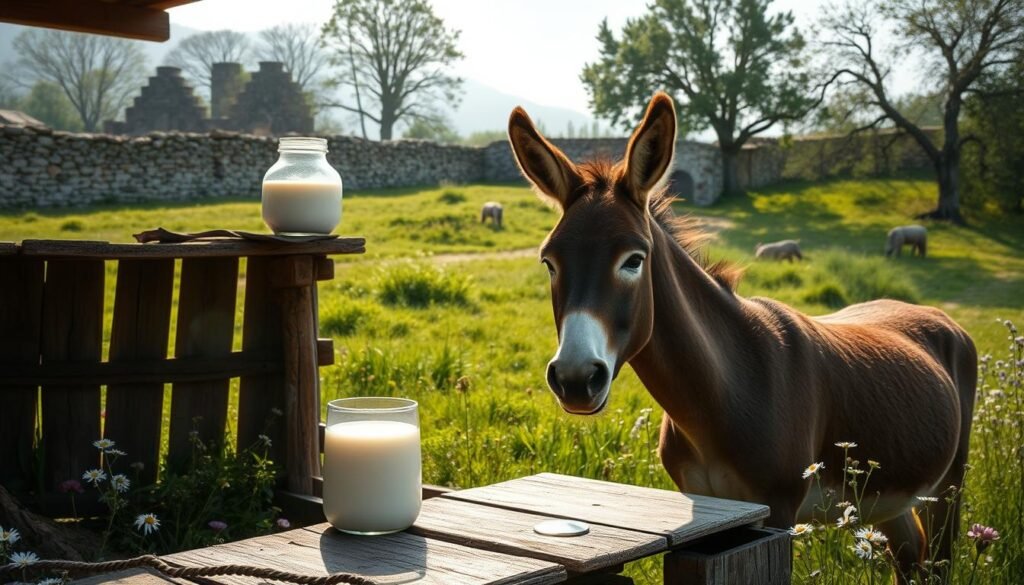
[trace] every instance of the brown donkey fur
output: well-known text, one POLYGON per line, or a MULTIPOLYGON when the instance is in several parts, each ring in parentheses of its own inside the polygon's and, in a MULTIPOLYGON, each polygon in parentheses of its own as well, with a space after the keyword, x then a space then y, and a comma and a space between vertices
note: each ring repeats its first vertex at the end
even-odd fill
MULTIPOLYGON (((770 525, 785 528, 806 520, 823 496, 800 473, 811 462, 824 462, 821 486, 841 491, 845 464, 838 441, 857 441, 852 457, 880 461, 870 480, 860 522, 880 524, 905 571, 923 557, 923 535, 914 511, 918 494, 940 496, 930 509, 939 524, 947 514, 943 491, 962 482, 975 393, 976 353, 969 335, 940 310, 887 300, 859 304, 823 317, 810 317, 768 298, 743 298, 734 292, 739 272, 726 264, 709 265, 697 249, 699 237, 690 222, 674 217, 662 186, 671 168, 676 135, 676 117, 672 100, 662 93, 655 95, 621 162, 574 163, 541 135, 521 108, 512 111, 508 133, 519 166, 541 196, 562 210, 561 218, 540 249, 543 263, 548 267, 559 348, 547 371, 548 382, 566 412, 594 414, 606 405, 612 380, 627 361, 664 411, 660 447, 661 461, 681 491, 767 503, 771 508, 770 525)), ((958 510, 948 510, 955 522, 942 539, 940 555, 948 558, 958 510)))

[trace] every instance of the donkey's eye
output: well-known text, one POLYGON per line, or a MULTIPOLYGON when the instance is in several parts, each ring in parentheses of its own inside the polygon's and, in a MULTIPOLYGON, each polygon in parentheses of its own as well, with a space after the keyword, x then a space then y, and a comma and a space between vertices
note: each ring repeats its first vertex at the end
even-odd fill
POLYGON ((636 271, 640 269, 644 260, 644 256, 640 254, 633 254, 622 264, 622 269, 630 271, 636 271))
POLYGON ((551 276, 554 276, 555 272, 554 266, 553 265, 550 261, 546 259, 542 259, 541 261, 544 265, 548 271, 551 276))

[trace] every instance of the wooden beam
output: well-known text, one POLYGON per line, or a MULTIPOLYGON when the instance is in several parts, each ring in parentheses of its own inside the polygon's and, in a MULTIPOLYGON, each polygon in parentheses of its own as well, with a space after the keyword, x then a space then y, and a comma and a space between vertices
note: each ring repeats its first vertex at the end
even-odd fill
POLYGON ((154 2, 149 5, 121 3, 98 0, 13 0, 0 3, 0 21, 26 25, 160 42, 168 40, 170 34, 169 15, 161 8, 180 4, 184 2, 154 2))

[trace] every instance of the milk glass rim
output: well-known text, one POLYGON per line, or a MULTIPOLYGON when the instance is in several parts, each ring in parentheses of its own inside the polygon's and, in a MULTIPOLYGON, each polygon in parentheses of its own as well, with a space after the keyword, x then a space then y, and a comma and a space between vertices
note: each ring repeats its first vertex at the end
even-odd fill
POLYGON ((328 153, 328 144, 326 139, 314 137, 280 137, 278 152, 307 152, 328 153))
POLYGON ((328 411, 351 413, 394 413, 407 412, 418 408, 418 402, 412 399, 395 397, 370 397, 351 397, 332 400, 328 402, 328 411), (391 407, 363 407, 357 406, 358 403, 367 401, 384 402, 392 402, 398 405, 391 407))

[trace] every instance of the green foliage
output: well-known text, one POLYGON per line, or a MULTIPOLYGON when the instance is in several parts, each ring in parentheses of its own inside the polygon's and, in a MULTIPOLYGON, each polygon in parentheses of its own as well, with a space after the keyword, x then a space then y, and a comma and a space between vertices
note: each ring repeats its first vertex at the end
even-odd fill
POLYGON ((451 190, 446 190, 438 197, 438 201, 451 205, 465 202, 468 199, 465 195, 459 192, 451 190))
POLYGON ((83 131, 83 124, 74 107, 61 88, 54 83, 45 81, 37 81, 21 104, 21 110, 41 121, 53 129, 77 132, 83 131))
POLYGON ((84 229, 84 225, 82 221, 77 219, 70 219, 63 222, 60 226, 60 230, 63 232, 80 232, 84 229))
POLYGON ((489 130, 485 131, 478 131, 470 133, 463 141, 464 144, 472 146, 485 146, 494 142, 503 141, 507 140, 507 134, 505 130, 489 130))
POLYGON ((379 298, 383 304, 422 308, 437 304, 446 304, 464 306, 470 305, 471 282, 469 278, 460 273, 451 273, 441 268, 421 263, 399 263, 383 270, 378 280, 379 298))
POLYGON ((1020 107, 1020 97, 1024 91, 1024 66, 1019 58, 1014 70, 985 82, 982 93, 971 96, 966 103, 967 114, 966 131, 973 139, 965 145, 963 156, 964 202, 976 208, 992 204, 1003 211, 1024 212, 1024 112, 1020 107))
POLYGON ((403 133, 402 137, 408 139, 413 139, 430 140, 435 142, 452 144, 461 142, 461 138, 457 132, 453 129, 447 121, 441 118, 414 118, 403 133))

